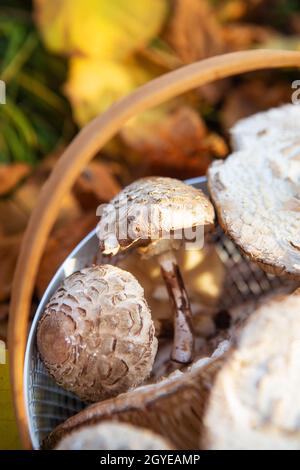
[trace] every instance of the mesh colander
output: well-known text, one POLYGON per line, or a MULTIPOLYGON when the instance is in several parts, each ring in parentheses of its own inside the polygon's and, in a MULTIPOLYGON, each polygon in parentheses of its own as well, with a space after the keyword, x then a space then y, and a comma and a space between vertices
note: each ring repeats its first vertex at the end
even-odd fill
MULTIPOLYGON (((24 392, 26 399, 26 407, 28 416, 30 437, 34 448, 39 448, 43 439, 61 422, 82 409, 86 405, 75 396, 56 385, 45 369, 39 357, 36 345, 36 331, 38 321, 44 309, 52 294, 63 279, 79 269, 91 265, 94 259, 97 248, 97 236, 93 230, 75 249, 65 261, 52 280, 45 293, 37 311, 30 331, 25 358, 24 379, 24 392)), ((292 285, 293 283, 278 277, 267 274, 256 265, 242 256, 236 247, 224 234, 219 226, 211 241, 215 244, 219 256, 225 267, 225 283, 219 306, 220 309, 227 309, 246 301, 260 296, 283 285, 292 285)), ((197 178, 186 182, 206 192, 206 178, 197 178)))
MULTIPOLYGON (((183 67, 158 78, 141 87, 130 95, 116 103, 107 111, 89 123, 74 139, 59 160, 45 185, 32 214, 24 236, 14 277, 9 322, 9 336, 10 368, 16 414, 21 440, 25 448, 39 447, 42 438, 62 420, 82 408, 83 404, 70 394, 57 387, 45 372, 35 349, 35 330, 37 320, 50 294, 62 278, 91 261, 91 255, 94 251, 96 241, 95 234, 91 233, 76 249, 65 262, 52 281, 36 314, 30 334, 25 362, 25 352, 28 333, 28 322, 35 280, 39 265, 48 236, 58 214, 62 198, 70 189, 85 166, 93 157, 121 128, 125 122, 139 113, 158 105, 187 91, 215 80, 231 76, 239 73, 268 68, 300 66, 300 53, 293 51, 255 50, 226 54, 208 59, 183 67)), ((219 228, 214 241, 227 271, 226 282, 222 299, 225 308, 277 287, 281 282, 278 278, 267 276, 256 266, 245 260, 219 228)), ((202 180, 193 184, 205 184, 202 180)))

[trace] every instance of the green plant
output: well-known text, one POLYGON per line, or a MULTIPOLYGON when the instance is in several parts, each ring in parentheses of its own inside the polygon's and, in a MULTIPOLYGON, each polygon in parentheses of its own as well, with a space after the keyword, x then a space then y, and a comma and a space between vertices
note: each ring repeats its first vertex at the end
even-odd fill
POLYGON ((0 79, 6 83, 6 104, 0 105, 0 163, 7 163, 19 161, 35 164, 43 156, 70 139, 75 131, 75 126, 70 117, 71 113, 67 101, 59 91, 65 78, 66 67, 63 60, 50 54, 43 46, 36 31, 31 14, 31 2, 25 1, 8 1, 1 4, 0 21, 0 79))

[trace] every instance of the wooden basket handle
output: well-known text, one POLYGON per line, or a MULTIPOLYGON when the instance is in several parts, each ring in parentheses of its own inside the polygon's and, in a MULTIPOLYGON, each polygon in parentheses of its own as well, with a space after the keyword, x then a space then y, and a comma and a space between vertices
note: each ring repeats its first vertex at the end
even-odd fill
POLYGON ((37 273, 47 238, 57 216, 63 196, 70 190, 73 184, 85 166, 93 157, 120 129, 127 120, 141 112, 153 107, 184 92, 212 81, 244 72, 267 68, 272 68, 300 66, 300 52, 267 50, 256 50, 232 53, 218 56, 188 65, 164 75, 144 85, 128 96, 116 103, 104 113, 93 120, 83 128, 66 149, 42 189, 36 206, 31 215, 23 240, 14 277, 9 322, 10 369, 16 415, 22 444, 26 448, 31 448, 24 397, 23 380, 24 357, 28 331, 28 321, 33 291, 37 273))

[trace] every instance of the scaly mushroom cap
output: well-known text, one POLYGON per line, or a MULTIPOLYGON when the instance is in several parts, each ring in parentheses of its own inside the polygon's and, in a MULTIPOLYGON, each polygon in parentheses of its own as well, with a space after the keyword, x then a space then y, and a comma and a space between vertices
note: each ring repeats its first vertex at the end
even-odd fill
POLYGON ((151 371, 157 349, 157 341, 150 311, 144 297, 144 291, 133 275, 119 268, 107 264, 83 269, 66 278, 51 298, 38 325, 37 342, 41 357, 48 371, 61 386, 75 393, 83 400, 96 401, 116 395, 140 384, 147 378, 151 371))
POLYGON ((280 140, 292 140, 299 135, 300 127, 300 107, 293 104, 288 104, 262 112, 261 112, 240 120, 230 129, 232 143, 234 150, 240 150, 249 148, 254 144, 267 145, 265 144, 272 145, 280 140))
POLYGON ((300 449, 300 367, 299 363, 300 351, 300 297, 295 295, 282 297, 268 301, 252 314, 243 329, 235 349, 217 376, 210 398, 204 422, 205 426, 205 439, 206 449, 300 449))
POLYGON ((105 254, 116 254, 122 245, 126 246, 137 240, 141 239, 149 242, 153 240, 164 238, 164 233, 169 234, 175 231, 199 226, 210 225, 214 223, 214 208, 203 192, 176 179, 164 177, 150 177, 138 180, 123 189, 104 209, 97 230, 101 248, 105 254), (125 228, 121 234, 115 229, 115 211, 117 211, 117 227, 125 228), (128 225, 129 231, 125 230, 128 225))
POLYGON ((169 450, 174 449, 167 440, 156 434, 146 429, 123 423, 116 423, 108 421, 104 421, 103 423, 94 425, 86 426, 64 437, 59 443, 55 450, 169 450))
POLYGON ((298 141, 281 141, 271 145, 263 145, 259 144, 232 154, 223 162, 215 162, 210 169, 208 175, 209 190, 217 210, 219 222, 225 231, 239 247, 265 270, 275 274, 287 274, 296 279, 300 276, 300 145, 299 138, 298 141))

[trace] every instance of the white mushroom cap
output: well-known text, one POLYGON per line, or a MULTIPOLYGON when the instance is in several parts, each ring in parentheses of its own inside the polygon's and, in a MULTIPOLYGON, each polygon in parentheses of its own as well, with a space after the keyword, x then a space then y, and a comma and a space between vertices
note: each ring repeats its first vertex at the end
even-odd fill
POLYGON ((157 341, 150 311, 144 297, 143 289, 133 275, 119 268, 107 264, 83 269, 66 278, 51 298, 38 325, 37 340, 38 348, 42 359, 49 372, 60 385, 76 394, 83 400, 96 401, 116 395, 140 384, 147 378, 151 371, 157 349, 157 341))
POLYGON ((223 162, 215 162, 209 170, 208 179, 210 192, 218 213, 218 219, 224 230, 239 246, 244 252, 261 265, 264 269, 277 274, 288 274, 292 277, 299 278, 300 272, 300 140, 287 142, 281 141, 274 145, 264 145, 259 144, 232 154, 223 162))
POLYGON ((246 118, 240 120, 232 127, 230 131, 232 143, 234 150, 239 150, 246 149, 254 145, 259 143, 264 146, 264 141, 274 145, 278 140, 289 140, 299 136, 300 126, 300 106, 292 104, 287 104, 282 106, 258 113, 246 118))
POLYGON ((169 450, 173 448, 169 442, 164 438, 146 429, 123 423, 105 421, 100 424, 90 425, 86 426, 74 431, 63 438, 55 449, 58 450, 169 450))
POLYGON ((300 449, 300 307, 300 296, 293 295, 271 300, 260 307, 249 319, 240 336, 236 348, 218 374, 210 396, 209 403, 204 421, 206 433, 205 444, 208 449, 300 449))
POLYGON ((176 179, 164 177, 151 177, 138 180, 123 189, 109 204, 105 206, 97 230, 99 240, 105 254, 116 254, 122 244, 127 245, 134 241, 142 239, 148 242, 163 238, 173 232, 199 226, 210 225, 214 223, 214 208, 203 192, 176 179), (116 210, 117 212, 117 226, 121 232, 116 231, 116 210))

